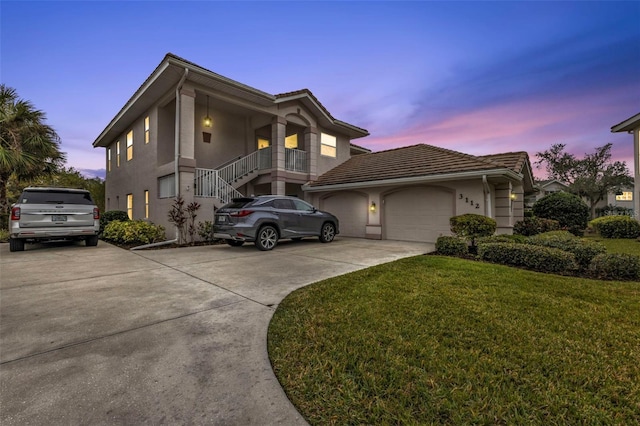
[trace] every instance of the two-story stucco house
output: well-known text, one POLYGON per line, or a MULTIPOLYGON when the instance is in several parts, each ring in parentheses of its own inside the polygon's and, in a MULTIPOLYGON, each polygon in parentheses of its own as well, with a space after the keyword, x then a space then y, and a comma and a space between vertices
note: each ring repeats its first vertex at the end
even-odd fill
POLYGON ((167 215, 177 195, 187 202, 196 201, 201 204, 197 221, 213 220, 213 211, 236 196, 265 194, 294 195, 311 201, 319 208, 333 212, 340 219, 341 235, 382 239, 402 239, 433 242, 440 235, 449 234, 449 217, 465 213, 477 213, 496 218, 500 233, 510 233, 514 222, 522 218, 524 195, 533 190, 533 180, 528 155, 523 152, 477 157, 428 145, 418 145, 375 153, 353 144, 353 140, 367 136, 367 130, 334 118, 313 94, 306 89, 275 95, 269 94, 222 76, 169 53, 95 140, 92 146, 106 148, 106 210, 126 210, 132 219, 147 219, 172 230, 167 215))

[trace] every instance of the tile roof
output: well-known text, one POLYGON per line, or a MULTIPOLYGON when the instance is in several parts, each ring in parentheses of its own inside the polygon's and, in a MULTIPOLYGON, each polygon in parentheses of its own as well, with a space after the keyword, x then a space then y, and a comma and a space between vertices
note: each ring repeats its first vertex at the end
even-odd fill
POLYGON ((519 173, 528 160, 527 152, 502 154, 490 156, 479 157, 425 144, 419 144, 411 146, 355 156, 309 183, 310 187, 405 178, 476 171, 484 171, 509 168, 519 173))
POLYGON ((523 151, 518 152, 513 152, 490 155, 480 156, 478 158, 490 160, 503 165, 519 173, 521 173, 526 164, 530 161, 527 153, 523 151))

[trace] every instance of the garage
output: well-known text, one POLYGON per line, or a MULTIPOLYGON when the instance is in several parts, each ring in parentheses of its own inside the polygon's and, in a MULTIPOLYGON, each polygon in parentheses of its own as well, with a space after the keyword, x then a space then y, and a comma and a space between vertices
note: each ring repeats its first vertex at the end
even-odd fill
POLYGON ((368 199, 366 195, 356 192, 348 191, 334 193, 322 200, 322 209, 335 215, 339 219, 340 225, 340 236, 365 238, 366 229, 368 210, 368 199))
POLYGON ((440 235, 450 235, 449 219, 454 215, 454 192, 447 188, 422 186, 402 189, 388 194, 383 198, 384 210, 384 226, 383 230, 385 239, 411 241, 435 242, 440 235))

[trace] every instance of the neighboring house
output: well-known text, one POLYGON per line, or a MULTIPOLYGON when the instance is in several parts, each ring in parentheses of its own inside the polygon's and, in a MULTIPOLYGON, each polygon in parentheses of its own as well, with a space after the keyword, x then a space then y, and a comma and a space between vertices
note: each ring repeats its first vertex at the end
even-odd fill
MULTIPOLYGON (((615 133, 622 132, 626 132, 633 135, 634 151, 634 182, 640 182, 640 113, 635 115, 611 127, 611 132, 615 133)), ((634 189, 632 195, 632 199, 634 211, 637 219, 640 212, 640 193, 638 189, 634 189)))
POLYGON ((534 192, 530 195, 526 197, 525 202, 525 208, 532 208, 535 202, 547 195, 557 192, 563 191, 564 192, 568 192, 568 185, 564 184, 564 183, 554 179, 555 180, 550 180, 536 181, 534 185, 534 192))
POLYGON ((167 216, 176 196, 181 196, 187 204, 193 201, 202 204, 196 221, 213 220, 213 211, 236 196, 265 194, 295 195, 339 216, 341 235, 349 236, 434 242, 438 235, 449 234, 449 217, 465 213, 476 213, 496 218, 499 233, 510 233, 514 223, 523 217, 524 196, 533 191, 533 180, 528 155, 522 152, 477 157, 427 145, 419 145, 374 153, 350 141, 369 135, 366 130, 334 118, 308 89, 276 95, 271 95, 227 78, 168 53, 160 64, 96 139, 92 146, 106 148, 106 210, 126 210, 132 219, 147 219, 171 229, 167 216))

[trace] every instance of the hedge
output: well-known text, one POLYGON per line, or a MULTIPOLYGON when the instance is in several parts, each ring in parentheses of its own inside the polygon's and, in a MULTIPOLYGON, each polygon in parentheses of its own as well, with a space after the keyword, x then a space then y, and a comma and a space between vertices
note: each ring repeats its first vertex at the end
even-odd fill
POLYGON ((104 240, 118 244, 132 245, 137 244, 142 245, 161 241, 165 240, 165 232, 164 227, 140 220, 126 221, 120 221, 116 220, 109 223, 105 228, 102 236, 104 240))
POLYGON ((552 273, 569 274, 573 273, 578 267, 574 255, 559 249, 548 247, 524 244, 502 243, 484 243, 478 245, 478 257, 482 260, 494 263, 525 268, 536 271, 552 273))
POLYGON ((525 217, 524 219, 515 223, 513 230, 514 234, 526 236, 530 236, 560 229, 560 225, 557 220, 534 217, 525 217))
POLYGON ((592 241, 580 239, 565 231, 553 232, 530 237, 526 240, 528 244, 553 248, 562 250, 573 254, 577 263, 582 270, 588 268, 591 261, 594 257, 605 252, 606 250, 605 246, 600 243, 592 241))
POLYGON ((126 211, 116 210, 113 210, 104 212, 100 215, 100 234, 103 234, 105 228, 110 222, 118 220, 119 221, 130 221, 129 217, 126 211))
POLYGON ((614 280, 640 280, 640 257, 635 255, 618 253, 604 253, 596 256, 592 259, 589 268, 589 272, 594 278, 614 280))
POLYGON ((482 215, 474 214, 465 214, 463 215, 455 216, 450 218, 450 229, 455 235, 471 241, 472 245, 475 245, 475 240, 480 237, 493 235, 496 232, 497 224, 494 219, 482 215))
POLYGON ((603 216, 589 222, 589 225, 604 238, 627 238, 631 239, 640 236, 640 222, 637 220, 628 216, 603 216))
POLYGON ((463 239, 453 236, 439 236, 436 242, 436 252, 439 254, 449 256, 460 256, 468 253, 468 249, 467 242, 463 239))
POLYGON ((584 230, 587 226, 590 213, 589 208, 578 196, 568 193, 560 191, 547 195, 536 202, 533 206, 533 212, 536 217, 558 220, 561 228, 565 228, 575 235, 582 236, 584 230))

